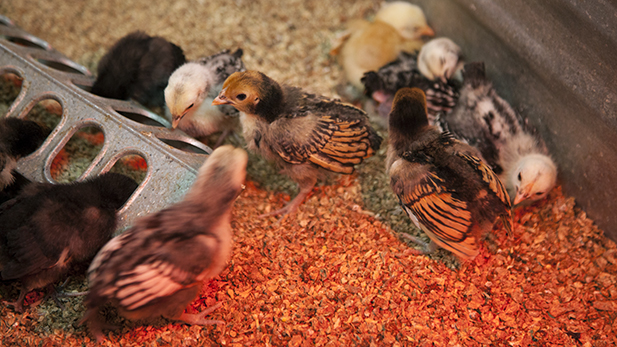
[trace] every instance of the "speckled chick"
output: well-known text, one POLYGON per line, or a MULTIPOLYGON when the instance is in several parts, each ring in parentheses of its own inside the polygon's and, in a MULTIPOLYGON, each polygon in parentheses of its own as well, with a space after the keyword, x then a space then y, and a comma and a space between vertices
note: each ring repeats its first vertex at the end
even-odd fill
POLYGON ((198 296, 204 282, 219 274, 224 268, 231 255, 232 241, 231 216, 233 204, 242 189, 248 157, 244 150, 225 145, 215 149, 202 166, 193 185, 182 201, 158 212, 143 217, 136 221, 134 226, 105 245, 93 260, 88 272, 90 289, 85 301, 87 310, 82 321, 87 321, 90 330, 99 342, 104 338, 102 331, 107 326, 99 316, 99 309, 109 301, 117 307, 120 314, 129 319, 144 319, 161 317, 201 325, 220 322, 203 319, 215 306, 198 314, 184 313, 185 307, 198 296))
POLYGON ((23 309, 23 301, 26 294, 34 289, 47 287, 54 294, 53 284, 61 280, 75 268, 85 268, 103 245, 110 240, 117 224, 117 211, 121 208, 137 187, 135 181, 123 175, 114 173, 107 173, 82 182, 66 184, 31 183, 15 198, 6 202, 0 206, 0 273, 2 280, 17 280, 21 282, 21 292, 17 301, 10 303, 20 313, 23 309))
POLYGON ((345 32, 341 34, 330 54, 336 54, 340 52, 339 61, 344 70, 347 81, 359 90, 363 90, 363 85, 360 80, 365 72, 375 70, 396 59, 400 51, 413 52, 419 50, 424 43, 422 36, 433 36, 434 32, 427 24, 423 11, 420 7, 403 1, 387 2, 377 13, 374 21, 356 20, 350 22, 345 32))
POLYGON ((217 132, 223 132, 218 143, 228 134, 236 130, 239 125, 238 113, 233 107, 212 105, 213 100, 221 90, 223 82, 233 73, 239 71, 246 71, 241 59, 243 51, 239 49, 232 53, 228 50, 182 65, 170 76, 168 85, 165 90, 165 100, 171 114, 172 129, 179 128, 189 135, 198 138, 210 135, 217 132))
POLYGON ((12 117, 0 118, 0 190, 2 190, 14 181, 14 175, 13 171, 15 168, 19 159, 30 154, 40 147, 50 132, 44 127, 33 121, 12 117))
POLYGON ((249 149, 274 162, 281 168, 283 173, 299 184, 300 193, 286 206, 267 215, 284 215, 294 212, 313 188, 321 174, 327 171, 351 175, 355 166, 374 154, 381 144, 381 138, 370 125, 365 112, 352 106, 320 96, 307 93, 298 88, 279 84, 261 72, 250 71, 233 73, 224 83, 222 91, 213 103, 217 105, 230 105, 239 110, 244 137, 249 149))
POLYGON ((440 116, 439 122, 443 128, 451 132, 458 138, 479 149, 483 157, 499 176, 513 198, 513 204, 530 203, 544 198, 555 185, 557 177, 557 168, 542 140, 520 115, 516 113, 508 103, 498 95, 492 84, 486 77, 483 62, 466 64, 463 74, 464 82, 458 105, 449 113, 440 116))
POLYGON ((186 62, 184 54, 181 48, 161 37, 152 37, 140 31, 135 31, 125 36, 115 43, 100 61, 97 70, 97 78, 92 87, 91 93, 102 97, 125 100, 131 98, 148 107, 161 107, 165 106, 164 90, 167 85, 168 80, 173 71, 186 62))
POLYGON ((417 67, 417 58, 415 54, 401 52, 396 60, 383 66, 377 71, 372 71, 366 72, 362 78, 362 82, 365 87, 365 93, 370 96, 379 103, 377 110, 380 116, 387 119, 392 107, 392 103, 395 93, 400 89, 406 87, 414 87, 422 89, 426 95, 429 123, 432 125, 438 125, 436 121, 438 114, 448 112, 455 107, 458 101, 461 83, 454 79, 449 79, 444 83, 440 78, 432 81, 421 74, 417 67))
POLYGON ((456 140, 448 133, 442 133, 428 123, 424 92, 417 88, 403 88, 397 92, 389 119, 389 140, 386 164, 392 190, 397 196, 402 207, 415 224, 430 237, 432 248, 436 245, 450 251, 463 260, 471 260, 478 255, 478 242, 485 232, 490 231, 497 217, 501 217, 507 229, 511 229, 511 209, 509 197, 504 187, 496 175, 478 156, 474 148, 456 140))

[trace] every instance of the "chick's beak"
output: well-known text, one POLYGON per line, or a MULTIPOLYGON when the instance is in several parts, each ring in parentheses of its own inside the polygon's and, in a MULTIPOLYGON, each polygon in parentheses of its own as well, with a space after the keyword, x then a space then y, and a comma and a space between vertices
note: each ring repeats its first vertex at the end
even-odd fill
POLYGON ((433 29, 427 25, 422 30, 421 28, 420 35, 422 36, 426 36, 431 37, 435 36, 435 33, 433 29))
POLYGON ((172 129, 176 129, 178 125, 182 118, 182 116, 172 116, 172 129))
POLYGON ((532 187, 524 187, 521 189, 517 189, 516 195, 513 203, 513 207, 517 205, 528 198, 529 196, 529 192, 531 188, 532 187))
POLYGON ((221 93, 213 100, 212 105, 233 105, 232 101, 231 101, 222 93, 221 93))

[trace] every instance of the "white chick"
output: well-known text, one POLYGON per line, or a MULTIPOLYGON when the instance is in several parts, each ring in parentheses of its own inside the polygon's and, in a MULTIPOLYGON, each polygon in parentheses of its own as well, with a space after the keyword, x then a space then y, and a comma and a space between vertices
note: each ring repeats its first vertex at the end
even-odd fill
POLYGON ((189 135, 198 138, 208 136, 217 132, 223 132, 215 147, 219 145, 229 133, 234 131, 239 125, 238 113, 233 107, 225 106, 213 106, 212 101, 219 93, 223 83, 233 72, 246 70, 241 59, 243 51, 239 49, 232 53, 226 50, 211 56, 187 63, 181 66, 170 76, 168 84, 165 90, 165 100, 171 114, 172 129, 179 128, 189 135))
POLYGON ((232 245, 231 217, 233 204, 240 192, 245 179, 248 156, 244 150, 227 145, 215 149, 202 166, 193 185, 182 201, 163 210, 143 217, 135 222, 134 226, 109 242, 101 249, 92 262, 88 271, 90 289, 85 301, 87 309, 82 322, 87 321, 91 332, 99 342, 103 339, 102 329, 108 326, 99 318, 99 309, 108 302, 117 307, 120 314, 129 319, 145 319, 163 317, 191 324, 202 325, 214 324, 223 322, 204 319, 206 315, 220 305, 215 305, 197 314, 184 313, 185 309, 199 294, 204 283, 220 273, 225 267, 231 255, 232 245))
POLYGON ((451 132, 457 137, 478 148, 484 158, 504 183, 515 205, 525 202, 532 202, 544 198, 556 184, 557 174, 557 167, 548 154, 548 150, 542 141, 529 126, 524 119, 517 114, 507 102, 498 95, 491 82, 486 79, 483 63, 470 63, 465 65, 463 74, 464 80, 458 104, 451 112, 443 115, 438 119, 443 129, 451 132))
POLYGON ((422 48, 418 56, 418 69, 424 76, 430 80, 434 80, 439 79, 445 83, 450 79, 463 67, 462 52, 460 47, 450 39, 445 37, 441 37, 432 40, 426 43, 422 48))

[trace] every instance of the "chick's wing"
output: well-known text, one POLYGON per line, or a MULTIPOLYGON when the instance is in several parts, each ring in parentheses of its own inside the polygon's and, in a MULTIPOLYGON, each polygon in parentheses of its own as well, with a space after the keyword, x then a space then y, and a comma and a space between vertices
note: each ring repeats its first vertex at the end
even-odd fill
POLYGON ((160 225, 155 218, 150 218, 146 225, 150 228, 143 230, 139 225, 128 231, 123 235, 109 242, 93 262, 90 271, 90 280, 108 282, 101 286, 102 290, 101 295, 110 297, 118 300, 119 304, 129 310, 133 310, 156 301, 156 300, 173 294, 183 287, 189 286, 205 279, 209 272, 209 268, 219 240, 214 236, 207 234, 190 235, 179 230, 176 234, 169 230, 163 233, 155 233, 156 227, 160 225), (197 260, 194 255, 200 256, 197 260))
POLYGON ((433 172, 429 165, 414 163, 401 158, 394 162, 390 170, 391 185, 405 211, 415 224, 421 229, 435 242, 442 247, 464 257, 471 257, 477 253, 477 247, 475 238, 471 233, 471 228, 473 224, 471 213, 468 209, 467 203, 457 198, 454 193, 446 190, 444 180, 433 172))
POLYGON ((11 280, 21 278, 25 276, 31 275, 43 269, 49 268, 53 266, 59 261, 59 257, 62 257, 62 253, 52 249, 43 250, 37 239, 33 234, 37 230, 32 230, 33 226, 28 224, 14 230, 7 231, 4 236, 4 251, 9 259, 2 267, 1 276, 3 280, 11 280))
POLYGON ((495 193, 500 200, 507 206, 510 207, 511 206, 509 196, 503 184, 495 173, 484 163, 477 157, 469 154, 461 152, 455 153, 460 157, 464 159, 470 166, 480 174, 482 180, 491 191, 495 193))
POLYGON ((339 173, 352 173, 355 165, 374 153, 374 148, 379 146, 378 137, 368 125, 363 112, 354 107, 342 104, 336 101, 323 100, 313 104, 300 106, 292 115, 280 119, 272 124, 272 134, 271 145, 273 150, 285 161, 292 164, 299 164, 309 162, 328 170, 339 173))

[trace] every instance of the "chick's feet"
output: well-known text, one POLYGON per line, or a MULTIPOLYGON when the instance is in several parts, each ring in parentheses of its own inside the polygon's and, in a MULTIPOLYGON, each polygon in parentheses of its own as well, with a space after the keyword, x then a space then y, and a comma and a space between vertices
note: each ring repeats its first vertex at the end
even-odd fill
POLYGON ((267 213, 260 215, 259 218, 265 218, 265 217, 281 215, 281 217, 277 223, 279 223, 288 215, 296 211, 297 209, 312 190, 313 186, 306 188, 302 188, 298 195, 285 206, 283 208, 267 213))
POLYGON ((181 316, 176 319, 182 321, 188 324, 193 325, 208 325, 221 324, 225 324, 225 322, 220 320, 209 320, 204 318, 222 305, 222 302, 219 302, 214 305, 208 308, 197 314, 189 314, 184 312, 181 316))
POLYGON ((84 315, 84 317, 80 320, 78 324, 81 325, 87 322, 87 325, 90 332, 95 338, 99 344, 106 338, 102 331, 104 330, 109 330, 113 331, 119 328, 119 327, 108 323, 103 320, 98 311, 98 309, 89 308, 84 315))
POLYGON ((419 250, 417 250, 419 254, 429 254, 437 250, 438 246, 432 240, 428 243, 425 242, 417 238, 406 233, 400 233, 399 235, 403 238, 412 242, 416 244, 422 248, 419 250))
POLYGON ((3 304, 13 307, 15 311, 19 313, 23 313, 24 310, 23 305, 24 300, 27 293, 26 291, 22 290, 20 292, 19 298, 15 301, 13 302, 3 301, 3 304))

